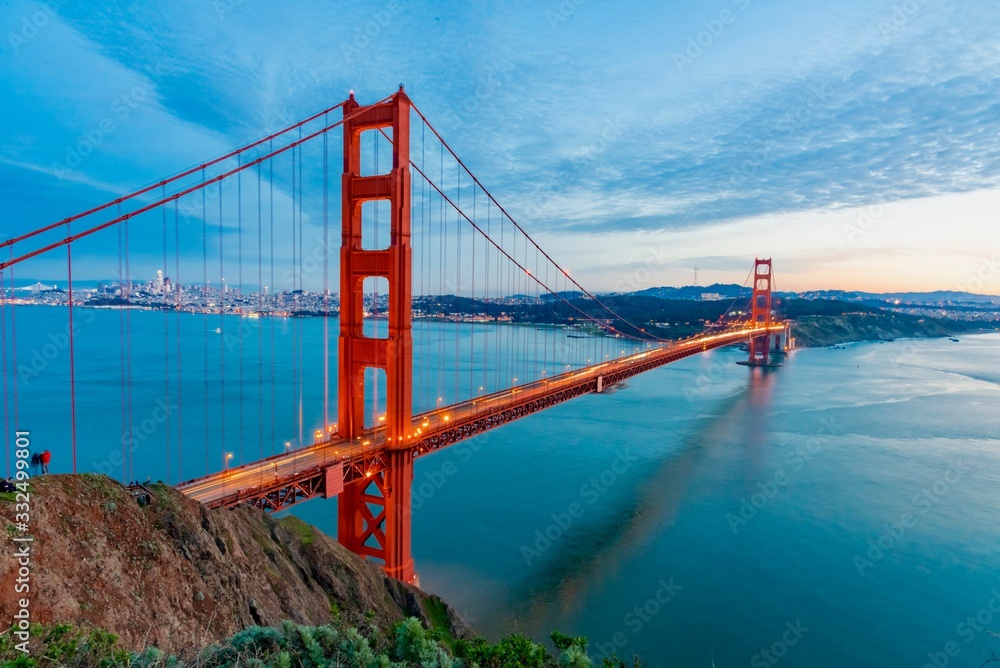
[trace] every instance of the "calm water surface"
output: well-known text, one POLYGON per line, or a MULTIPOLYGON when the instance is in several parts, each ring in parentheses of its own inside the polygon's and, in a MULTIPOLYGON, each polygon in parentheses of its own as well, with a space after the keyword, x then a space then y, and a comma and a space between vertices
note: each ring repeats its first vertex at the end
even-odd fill
MULTIPOLYGON (((616 393, 583 397, 417 461, 414 484, 413 549, 422 586, 453 604, 479 630, 493 637, 517 631, 542 639, 552 630, 588 636, 594 656, 614 648, 621 654, 639 653, 653 666, 980 666, 1000 644, 987 630, 1000 632, 1000 557, 997 512, 1000 495, 1000 335, 981 335, 949 340, 911 341, 795 351, 780 370, 764 373, 736 365, 737 350, 716 351, 637 377, 616 393)), ((290 374, 293 321, 276 324, 277 373, 272 400, 269 365, 254 361, 270 350, 269 322, 257 321, 241 345, 242 362, 226 358, 202 317, 183 315, 180 326, 197 336, 181 350, 190 365, 171 381, 193 397, 204 391, 203 338, 210 340, 210 367, 227 362, 227 425, 210 412, 185 408, 182 438, 155 428, 135 449, 134 478, 166 476, 164 448, 171 447, 171 480, 221 468, 222 447, 248 459, 280 449, 282 439, 298 436, 298 389, 290 374), (210 440, 226 439, 205 450, 206 423, 210 440)), ((80 468, 123 474, 114 454, 121 451, 119 314, 104 312, 80 327, 77 355, 80 468)), ((59 353, 36 375, 7 378, 18 383, 18 425, 55 452, 53 471, 66 471, 65 353, 59 353)), ((163 314, 132 314, 134 423, 139 423, 167 393, 164 383, 163 314)), ((19 308, 18 326, 20 364, 62 326, 64 310, 19 308)), ((322 421, 322 364, 302 365, 305 433, 322 421)), ((336 533, 336 502, 311 501, 294 512, 332 535, 336 533)), ((323 341, 320 321, 302 321, 302 338, 311 345, 323 341)), ((428 348, 415 361, 426 370, 448 363, 428 348)))

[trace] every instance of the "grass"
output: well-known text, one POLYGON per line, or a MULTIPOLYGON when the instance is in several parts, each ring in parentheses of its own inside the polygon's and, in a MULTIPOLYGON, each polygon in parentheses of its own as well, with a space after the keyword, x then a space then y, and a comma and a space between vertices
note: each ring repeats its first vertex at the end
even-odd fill
POLYGON ((314 527, 304 522, 295 516, 290 515, 279 520, 281 524, 298 536, 303 547, 307 547, 313 543, 315 539, 314 527))
POLYGON ((443 600, 436 596, 428 596, 424 602, 424 608, 429 618, 433 630, 437 632, 437 636, 449 647, 454 647, 454 638, 451 631, 451 619, 443 600))

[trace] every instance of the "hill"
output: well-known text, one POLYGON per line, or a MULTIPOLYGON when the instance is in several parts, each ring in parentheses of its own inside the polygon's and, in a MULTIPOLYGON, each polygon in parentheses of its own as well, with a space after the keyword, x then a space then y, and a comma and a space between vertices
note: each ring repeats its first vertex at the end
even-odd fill
MULTIPOLYGON (((334 619, 357 626, 376 625, 385 630, 411 616, 427 628, 439 628, 450 637, 471 637, 470 631, 443 601, 384 575, 381 569, 343 548, 339 543, 292 516, 279 520, 253 508, 211 511, 165 485, 152 485, 153 502, 142 507, 127 489, 103 475, 44 475, 31 481, 30 493, 32 549, 29 592, 32 621, 44 624, 67 623, 86 628, 102 628, 119 636, 123 648, 135 651, 153 645, 168 653, 184 654, 253 626, 280 626, 285 619, 304 625, 324 625, 334 619)), ((14 593, 19 564, 9 548, 0 555, 0 615, 12 620, 21 594, 14 593)), ((10 535, 16 534, 13 502, 7 499, 0 507, 10 535)))

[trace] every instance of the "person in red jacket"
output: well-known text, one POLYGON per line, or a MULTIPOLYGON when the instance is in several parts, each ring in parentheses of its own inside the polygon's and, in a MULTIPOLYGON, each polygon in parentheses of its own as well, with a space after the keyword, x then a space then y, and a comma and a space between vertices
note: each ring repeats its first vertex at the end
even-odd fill
POLYGON ((41 470, 42 474, 47 474, 49 471, 49 465, 51 458, 51 454, 49 450, 44 450, 40 455, 41 470))

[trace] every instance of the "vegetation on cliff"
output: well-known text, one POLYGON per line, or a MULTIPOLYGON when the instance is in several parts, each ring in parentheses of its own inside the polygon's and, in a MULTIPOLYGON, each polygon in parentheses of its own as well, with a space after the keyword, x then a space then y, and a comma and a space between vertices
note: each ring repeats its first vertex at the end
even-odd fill
MULTIPOLYGON (((361 629, 332 622, 321 626, 297 625, 287 620, 277 628, 253 626, 182 658, 170 656, 155 648, 132 652, 122 648, 116 636, 100 629, 85 630, 66 624, 33 626, 34 650, 30 657, 15 650, 9 634, 0 635, 0 666, 14 668, 40 668, 53 665, 69 668, 292 668, 362 667, 367 668, 590 668, 595 665, 586 655, 586 640, 552 633, 553 652, 522 636, 512 635, 494 644, 483 640, 452 640, 439 631, 429 631, 414 617, 396 623, 388 634, 373 625, 361 629)), ((599 668, 640 668, 643 663, 636 659, 629 663, 613 658, 605 658, 599 668)))
MULTIPOLYGON (((128 489, 102 475, 46 475, 32 480, 31 628, 26 654, 12 628, 0 634, 0 666, 22 668, 192 668, 369 666, 374 667, 593 667, 586 653, 586 639, 552 634, 552 651, 518 634, 492 644, 474 635, 443 601, 383 575, 381 569, 350 552, 323 533, 291 516, 278 520, 256 509, 209 510, 165 485, 152 485, 153 502, 141 505, 128 489)), ((18 566, 11 550, 0 554, 0 614, 11 619, 18 605, 14 595, 18 566)), ((0 498, 0 514, 13 532, 14 503, 0 498)), ((600 666, 625 668, 623 661, 607 659, 600 666)))

